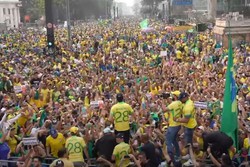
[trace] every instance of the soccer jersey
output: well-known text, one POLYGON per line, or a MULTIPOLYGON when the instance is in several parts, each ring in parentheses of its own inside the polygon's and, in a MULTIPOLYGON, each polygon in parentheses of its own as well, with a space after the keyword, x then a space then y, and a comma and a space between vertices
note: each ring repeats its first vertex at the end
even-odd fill
MULTIPOLYGON (((115 159, 116 167, 118 167, 120 163, 122 158, 130 153, 130 145, 124 142, 123 142, 119 144, 114 148, 113 154, 115 157, 115 159)), ((128 165, 130 161, 129 160, 125 160, 122 166, 123 167, 129 166, 128 165)))
POLYGON ((66 147, 68 151, 69 155, 69 160, 73 162, 82 162, 84 161, 83 154, 84 149, 86 146, 86 144, 83 138, 75 136, 71 136, 73 137, 68 138, 66 142, 66 147))
POLYGON ((197 125, 197 123, 195 117, 195 110, 194 103, 193 101, 189 99, 184 105, 183 110, 184 117, 186 117, 190 118, 188 122, 182 125, 188 128, 192 128, 191 129, 196 127, 197 125))
POLYGON ((64 134, 59 133, 58 134, 57 138, 54 139, 52 136, 48 136, 46 139, 46 147, 50 147, 52 156, 54 157, 58 157, 58 155, 57 155, 59 150, 63 148, 64 148, 65 140, 64 136, 62 135, 64 134))
POLYGON ((120 103, 118 103, 114 105, 111 109, 111 115, 113 116, 114 120, 115 130, 120 131, 125 131, 130 129, 129 122, 129 114, 130 116, 133 112, 133 111, 132 107, 129 104, 122 102, 120 103))
POLYGON ((180 118, 182 113, 182 105, 181 101, 176 101, 172 102, 170 105, 169 104, 167 108, 170 110, 169 115, 169 125, 170 127, 179 126, 180 124, 179 122, 175 122, 174 119, 180 118))

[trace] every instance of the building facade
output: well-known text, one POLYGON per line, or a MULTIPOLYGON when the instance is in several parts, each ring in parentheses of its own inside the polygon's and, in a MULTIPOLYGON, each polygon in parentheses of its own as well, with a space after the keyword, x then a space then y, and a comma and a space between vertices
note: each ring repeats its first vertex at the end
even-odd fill
POLYGON ((21 2, 18 0, 0 0, 0 23, 5 24, 6 24, 7 28, 11 28, 18 27, 20 23, 20 12, 19 8, 21 7, 21 2))

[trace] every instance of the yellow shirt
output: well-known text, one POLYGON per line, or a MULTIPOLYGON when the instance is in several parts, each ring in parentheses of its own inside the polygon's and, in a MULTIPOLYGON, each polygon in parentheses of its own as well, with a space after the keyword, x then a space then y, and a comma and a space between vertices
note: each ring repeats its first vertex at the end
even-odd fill
POLYGON ((73 137, 68 138, 66 142, 66 147, 68 151, 69 155, 69 160, 73 162, 84 162, 83 153, 83 151, 86 146, 86 144, 83 138, 75 136, 71 136, 73 137))
POLYGON ((8 144, 10 148, 11 152, 11 153, 15 153, 16 148, 17 144, 17 140, 16 137, 11 138, 11 136, 8 140, 8 144))
POLYGON ((193 101, 189 99, 184 105, 183 110, 184 117, 190 118, 188 122, 188 123, 183 124, 184 127, 185 125, 185 127, 193 129, 194 128, 198 125, 197 124, 195 117, 195 110, 194 103, 193 101))
POLYGON ((176 58, 178 59, 182 59, 182 52, 178 50, 176 52, 176 58))
POLYGON ((170 105, 169 104, 167 108, 170 110, 169 117, 169 126, 172 127, 182 125, 179 123, 174 121, 174 118, 180 118, 182 113, 182 102, 180 101, 176 101, 172 102, 170 105))
POLYGON ((250 147, 250 142, 249 138, 245 138, 243 143, 243 147, 248 150, 250 147))
POLYGON ((51 153, 53 157, 58 157, 58 155, 57 155, 59 150, 63 148, 64 148, 65 143, 65 139, 63 135, 64 134, 58 133, 58 135, 56 139, 54 139, 51 135, 46 138, 46 147, 50 147, 51 153))
POLYGON ((129 122, 129 114, 130 116, 133 112, 133 111, 132 107, 128 104, 123 102, 119 102, 121 103, 118 103, 113 106, 112 105, 111 112, 112 117, 113 115, 114 120, 115 130, 120 131, 125 131, 130 129, 129 122))
MULTIPOLYGON (((120 163, 122 158, 130 153, 130 145, 124 142, 121 143, 116 146, 115 147, 113 153, 113 154, 115 157, 115 159, 116 167, 118 167, 120 163)), ((125 160, 122 166, 123 167, 124 167, 128 166, 129 162, 129 160, 125 160)))
POLYGON ((29 115, 29 111, 27 111, 29 110, 25 111, 24 115, 22 115, 18 118, 17 123, 20 127, 23 127, 28 120, 29 115))
POLYGON ((196 140, 197 138, 197 142, 198 144, 200 149, 202 149, 204 145, 204 142, 202 137, 197 137, 196 140))
POLYGON ((47 100, 48 95, 49 97, 50 90, 48 89, 42 89, 41 92, 43 98, 43 102, 46 102, 47 100))

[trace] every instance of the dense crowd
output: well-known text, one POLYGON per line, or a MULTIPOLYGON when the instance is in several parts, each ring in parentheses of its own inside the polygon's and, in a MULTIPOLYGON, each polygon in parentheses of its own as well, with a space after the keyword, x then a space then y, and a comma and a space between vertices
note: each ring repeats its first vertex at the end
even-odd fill
POLYGON ((164 23, 151 19, 149 31, 142 31, 137 20, 117 20, 117 21, 85 23, 72 29, 72 42, 68 46, 66 29, 55 29, 56 54, 49 54, 46 49, 46 33, 30 30, 11 30, 0 35, 0 127, 0 160, 16 160, 15 164, 9 162, 8 166, 28 167, 32 164, 36 167, 44 166, 47 157, 56 159, 49 166, 54 167, 79 167, 94 164, 91 160, 96 159, 97 166, 128 166, 147 167, 170 166, 203 166, 209 163, 218 166, 231 166, 248 165, 250 142, 250 45, 242 43, 234 47, 234 66, 236 73, 238 113, 239 125, 238 144, 235 148, 232 139, 220 131, 221 122, 221 108, 223 108, 223 98, 228 55, 228 50, 214 39, 213 30, 198 33, 178 32, 170 31, 164 23), (217 109, 195 106, 195 102, 220 103, 217 109))

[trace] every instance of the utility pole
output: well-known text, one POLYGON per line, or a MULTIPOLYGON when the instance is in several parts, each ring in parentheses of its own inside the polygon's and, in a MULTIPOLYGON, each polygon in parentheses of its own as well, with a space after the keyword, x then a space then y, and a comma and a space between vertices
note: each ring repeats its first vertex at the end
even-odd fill
POLYGON ((162 6, 163 12, 162 16, 164 21, 165 21, 165 4, 163 2, 162 6))
POLYGON ((109 4, 108 0, 107 1, 106 6, 107 4, 106 12, 106 16, 108 20, 109 17, 109 4))
POLYGON ((118 9, 119 11, 118 7, 116 8, 117 12, 117 18, 119 18, 119 13, 118 9))
POLYGON ((68 38, 68 47, 71 47, 71 25, 70 10, 70 4, 69 0, 66 0, 67 7, 66 5, 67 13, 67 24, 68 38))
POLYGON ((117 7, 113 6, 113 10, 114 20, 116 20, 116 8, 117 7))
POLYGON ((55 54, 54 53, 55 43, 54 45, 55 40, 54 33, 54 25, 53 12, 52 3, 53 5, 53 0, 45 0, 45 8, 46 20, 47 36, 47 41, 48 53, 51 55, 55 54))
POLYGON ((168 0, 168 14, 170 16, 168 16, 170 20, 171 16, 171 0, 168 0))

